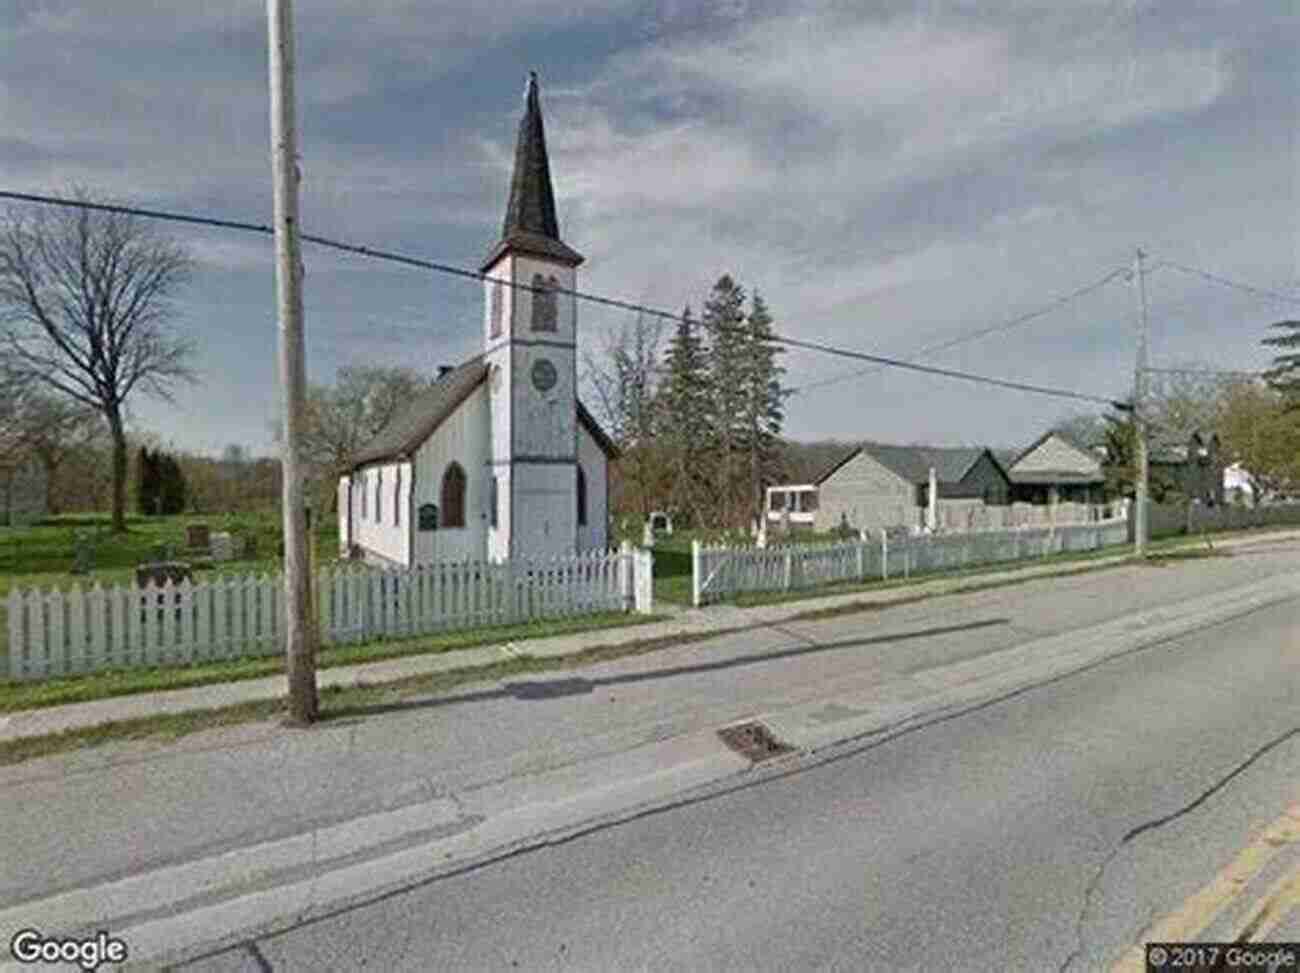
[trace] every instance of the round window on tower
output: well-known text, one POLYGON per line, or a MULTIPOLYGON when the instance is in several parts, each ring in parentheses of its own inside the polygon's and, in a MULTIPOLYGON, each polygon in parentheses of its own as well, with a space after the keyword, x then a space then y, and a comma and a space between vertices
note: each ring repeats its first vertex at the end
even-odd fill
POLYGON ((544 393, 553 388, 556 384, 558 376, 555 366, 547 359, 540 359, 532 367, 531 376, 534 387, 540 392, 544 393))

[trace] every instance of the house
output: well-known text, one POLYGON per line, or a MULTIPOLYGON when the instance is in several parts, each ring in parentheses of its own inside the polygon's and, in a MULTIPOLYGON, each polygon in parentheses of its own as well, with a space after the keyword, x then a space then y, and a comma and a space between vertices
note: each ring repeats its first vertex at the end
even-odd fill
POLYGON ((815 530, 825 531, 846 525, 857 530, 899 526, 956 529, 985 525, 989 519, 988 508, 1005 506, 1010 500, 1011 482, 992 451, 982 447, 936 447, 887 445, 866 443, 849 450, 816 479, 817 495, 813 520, 815 530), (932 489, 936 503, 933 512, 929 510, 932 489))
POLYGON ((1102 457, 1094 450, 1060 431, 1050 430, 1013 456, 1007 457, 1006 470, 1011 483, 1012 502, 1058 507, 1062 505, 1097 505, 1105 502, 1105 476, 1102 466, 1102 457))
POLYGON ((1226 465, 1221 454, 1219 439, 1216 433, 1193 431, 1185 442, 1156 441, 1152 443, 1149 459, 1152 474, 1162 473, 1178 493, 1191 500, 1208 505, 1222 505, 1225 499, 1224 476, 1226 465))
POLYGON ((0 525, 14 525, 28 523, 47 514, 47 473, 44 466, 32 452, 24 451, 6 458, 6 462, 0 464, 0 525))
POLYGON ((585 551, 604 551, 608 543, 609 466, 616 448, 577 397, 576 341, 577 307, 571 293, 577 289, 576 269, 585 259, 560 239, 536 78, 532 73, 527 84, 502 235, 481 265, 484 281, 483 351, 457 366, 444 368, 432 388, 416 398, 352 458, 338 484, 340 548, 373 563, 404 566, 452 559, 501 560, 569 555, 585 551))

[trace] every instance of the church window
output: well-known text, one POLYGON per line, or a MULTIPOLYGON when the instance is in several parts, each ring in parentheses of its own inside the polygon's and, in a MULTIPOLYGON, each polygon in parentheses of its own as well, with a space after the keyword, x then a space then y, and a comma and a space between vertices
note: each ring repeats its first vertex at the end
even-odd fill
POLYGON ((396 472, 395 479, 393 503, 394 503, 394 526, 400 526, 401 522, 401 473, 399 468, 396 472))
POLYGON ((489 491, 489 522, 491 527, 495 528, 499 526, 499 479, 495 476, 490 478, 489 491))
POLYGON ((441 503, 442 513, 440 526, 448 528, 463 528, 465 524, 464 512, 466 483, 465 474, 458 463, 453 462, 448 468, 442 480, 441 495, 441 503))
POLYGON ((577 522, 579 526, 586 526, 587 522, 587 484, 585 474, 580 464, 577 468, 577 488, 576 492, 577 506, 577 522))
POLYGON ((360 518, 364 520, 368 517, 367 491, 368 489, 369 471, 361 473, 360 486, 360 518))
POLYGON ((382 491, 383 487, 382 474, 382 469, 377 472, 375 495, 375 522, 382 525, 382 491))
POLYGON ((539 273, 532 276, 532 291, 532 326, 534 331, 556 331, 558 314, 557 307, 557 297, 558 281, 553 275, 546 279, 539 273))
POLYGON ((502 326, 504 295, 504 285, 502 281, 493 279, 490 294, 490 337, 499 337, 502 332, 502 326))

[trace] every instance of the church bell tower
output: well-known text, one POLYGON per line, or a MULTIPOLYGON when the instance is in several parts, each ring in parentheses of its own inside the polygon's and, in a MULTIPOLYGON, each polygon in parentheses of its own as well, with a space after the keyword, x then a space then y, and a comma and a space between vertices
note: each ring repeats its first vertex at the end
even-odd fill
POLYGON ((492 448, 490 464, 488 554, 491 559, 543 557, 573 554, 577 535, 576 300, 568 293, 577 289, 576 269, 585 259, 560 240, 535 71, 530 73, 525 93, 525 111, 519 126, 510 191, 501 238, 481 265, 485 287, 484 360, 489 370, 488 379, 492 448))

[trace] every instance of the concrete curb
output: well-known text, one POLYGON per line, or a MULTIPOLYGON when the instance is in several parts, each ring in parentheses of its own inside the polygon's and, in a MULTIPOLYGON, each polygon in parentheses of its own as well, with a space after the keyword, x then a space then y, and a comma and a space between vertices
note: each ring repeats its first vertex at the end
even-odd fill
MULTIPOLYGON (((530 775, 524 774, 293 835, 0 909, 0 926, 69 935, 106 928, 129 945, 129 969, 152 968, 222 949, 434 878, 562 840, 615 821, 626 820, 745 773, 752 763, 723 745, 712 727, 530 775)), ((1205 626, 1300 595, 1300 571, 1230 589, 914 673, 903 678, 757 716, 780 739, 806 754, 869 736, 905 730, 918 722, 985 702, 1205 626)))
MULTIPOLYGON (((556 660, 598 647, 613 647, 680 636, 721 635, 741 629, 791 620, 808 613, 852 606, 886 606, 922 598, 966 592, 995 585, 1087 572, 1128 562, 1129 554, 1077 562, 1063 562, 983 572, 958 578, 941 577, 887 589, 854 592, 744 608, 726 604, 684 610, 668 621, 530 640, 517 644, 490 645, 432 655, 419 655, 319 670, 318 685, 323 688, 373 686, 416 676, 477 669, 522 656, 556 660)), ((113 722, 203 710, 282 698, 288 693, 284 675, 151 693, 145 693, 0 714, 0 743, 54 734, 113 722)), ((1289 530, 1220 540, 1215 546, 1230 548, 1298 537, 1299 531, 1289 530)))
MULTIPOLYGON (((161 868, 97 886, 69 891, 0 910, 0 927, 76 935, 106 928, 129 945, 127 969, 153 969, 288 928, 311 918, 366 902, 417 883, 560 840, 607 821, 625 819, 686 791, 712 784, 749 770, 749 761, 727 749, 711 731, 674 738, 533 777, 520 777, 451 798, 420 803, 195 861, 161 868)), ((29 969, 7 962, 0 971, 29 969)))

